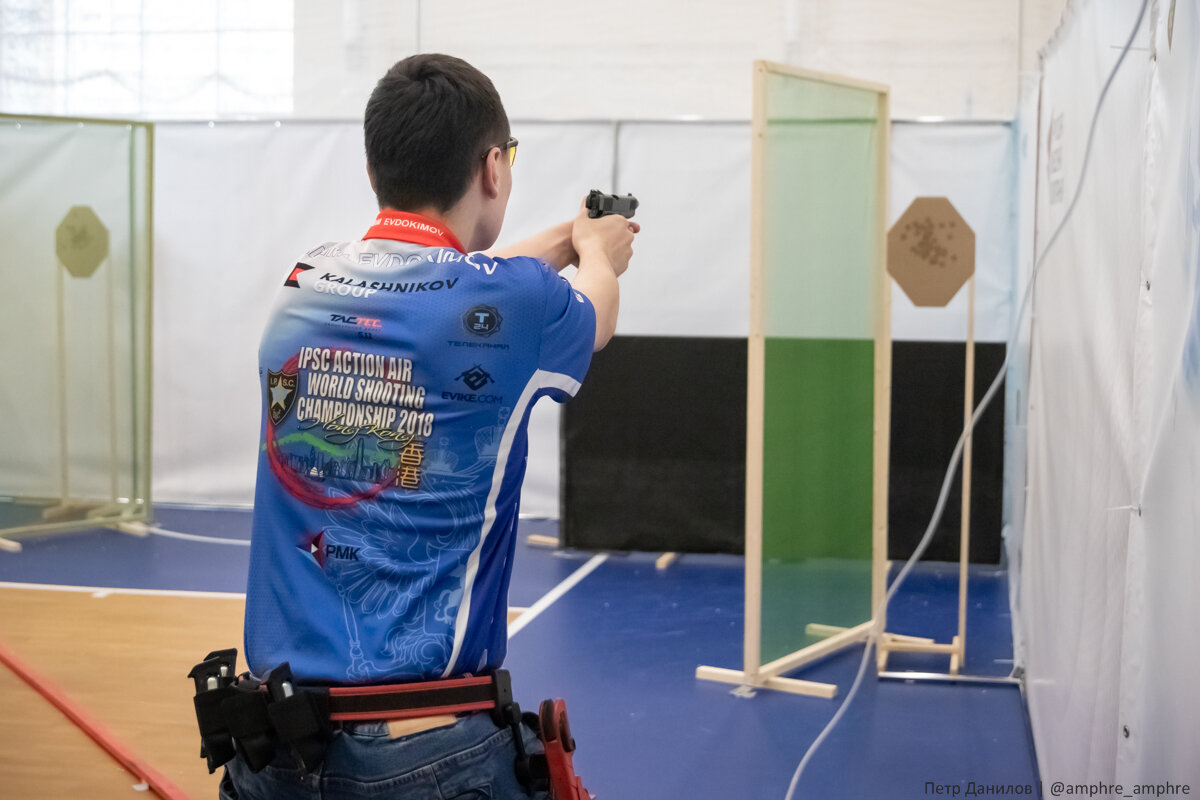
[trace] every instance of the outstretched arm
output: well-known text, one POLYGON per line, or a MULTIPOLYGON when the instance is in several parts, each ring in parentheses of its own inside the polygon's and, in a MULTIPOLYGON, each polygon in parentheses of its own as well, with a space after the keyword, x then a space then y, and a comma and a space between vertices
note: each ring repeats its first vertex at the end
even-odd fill
POLYGON ((572 240, 573 220, 568 220, 545 230, 526 239, 506 247, 487 251, 487 255, 494 258, 509 258, 523 256, 539 258, 556 270, 561 270, 565 267, 578 264, 579 258, 572 240))
POLYGON ((632 247, 635 234, 640 231, 640 225, 621 216, 612 215, 593 219, 588 217, 586 210, 582 210, 573 223, 572 240, 579 259, 579 269, 572 283, 573 287, 591 301, 596 314, 596 329, 594 350, 598 351, 608 343, 615 331, 619 306, 619 292, 618 277, 625 272, 632 254, 632 247))

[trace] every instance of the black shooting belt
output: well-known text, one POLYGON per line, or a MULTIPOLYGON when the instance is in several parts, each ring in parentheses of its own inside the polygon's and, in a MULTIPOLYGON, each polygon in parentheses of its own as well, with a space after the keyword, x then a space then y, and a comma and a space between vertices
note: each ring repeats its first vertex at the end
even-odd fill
POLYGON ((238 754, 254 773, 272 762, 280 744, 290 752, 301 772, 313 772, 322 761, 333 722, 398 720, 430 716, 490 711, 500 727, 513 727, 519 753, 527 761, 519 735, 520 709, 513 701, 509 673, 499 669, 492 675, 403 684, 354 687, 296 687, 286 662, 256 680, 247 674, 235 677, 236 649, 215 651, 188 674, 196 683, 195 707, 202 740, 201 756, 207 759, 210 774, 238 754))

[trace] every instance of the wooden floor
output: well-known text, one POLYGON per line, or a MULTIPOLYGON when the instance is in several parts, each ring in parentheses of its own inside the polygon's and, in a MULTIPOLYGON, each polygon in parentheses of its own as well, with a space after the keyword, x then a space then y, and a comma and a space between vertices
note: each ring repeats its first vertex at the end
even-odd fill
MULTIPOLYGON (((230 598, 33 590, 2 588, 0 592, 0 642, 106 727, 130 751, 195 800, 216 798, 219 774, 210 776, 201 758, 192 701, 194 689, 186 674, 208 651, 232 646, 240 649, 244 601, 230 598)), ((3 797, 106 800, 110 798, 146 798, 152 796, 133 787, 138 781, 58 711, 8 670, 0 667, 0 698, 4 724, 0 726, 0 769, 3 797)))
POLYGON ((3 699, 3 723, 0 727, 0 772, 3 776, 5 796, 46 799, 95 797, 120 798, 140 796, 132 787, 139 780, 121 767, 78 728, 36 692, 7 670, 0 669, 0 695, 3 699))
MULTIPOLYGON (((220 772, 210 776, 199 754, 199 741, 192 704, 193 684, 185 675, 208 651, 231 646, 241 648, 244 601, 238 599, 0 588, 0 643, 104 725, 128 749, 194 800, 216 797, 220 772)), ((47 701, 10 671, 0 667, 0 719, 0 772, 3 797, 105 800, 112 798, 146 798, 148 793, 133 788, 140 782, 47 701)))

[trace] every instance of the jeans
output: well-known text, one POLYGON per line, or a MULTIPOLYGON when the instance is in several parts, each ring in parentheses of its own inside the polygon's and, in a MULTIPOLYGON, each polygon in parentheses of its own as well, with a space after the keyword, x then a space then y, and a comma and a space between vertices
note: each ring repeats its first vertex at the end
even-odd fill
MULTIPOLYGON (((282 753, 259 773, 252 773, 238 757, 228 763, 220 788, 220 800, 341 800, 351 798, 370 798, 412 800, 547 800, 546 792, 528 794, 519 783, 515 770, 516 753, 511 728, 498 728, 488 713, 477 713, 460 718, 455 724, 392 740, 384 723, 347 724, 333 734, 323 762, 315 772, 302 777, 289 756, 282 753)), ((542 753, 542 745, 530 728, 521 725, 527 754, 542 753)))

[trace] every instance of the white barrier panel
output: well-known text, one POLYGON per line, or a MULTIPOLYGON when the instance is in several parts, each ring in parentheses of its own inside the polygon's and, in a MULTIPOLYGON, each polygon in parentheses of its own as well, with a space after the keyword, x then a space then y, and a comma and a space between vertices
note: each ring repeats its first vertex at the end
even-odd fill
POLYGON ((269 124, 162 124, 159 129, 156 169, 155 287, 154 480, 160 501, 247 505, 252 500, 260 419, 257 350, 266 315, 290 268, 304 251, 321 242, 362 236, 377 211, 366 179, 360 129, 342 124, 290 124, 280 127, 269 124))
POLYGON ((621 127, 618 191, 635 193, 640 202, 637 217, 645 229, 636 242, 636 257, 630 270, 622 279, 622 305, 617 334, 632 335, 746 337, 749 330, 750 170, 750 132, 748 124, 702 125, 627 123, 621 127))
MULTIPOLYGON (((892 131, 889 224, 893 224, 917 196, 945 196, 976 234, 976 340, 980 342, 1004 342, 1008 338, 1013 310, 1012 281, 1016 259, 1014 177, 1016 167, 1012 126, 1000 123, 968 124, 942 123, 895 123, 892 131)), ((894 281, 892 287, 893 339, 917 341, 962 341, 966 340, 968 292, 960 291, 946 307, 917 308, 894 281)))
POLYGON ((1200 738, 1200 688, 1195 679, 1195 665, 1200 662, 1200 602, 1196 587, 1196 571, 1200 563, 1200 497, 1196 494, 1200 479, 1200 97, 1200 14, 1195 3, 1181 2, 1167 10, 1162 3, 1154 34, 1156 66, 1150 94, 1150 134, 1147 150, 1148 199, 1144 318, 1140 326, 1137 383, 1140 390, 1138 452, 1145 471, 1140 479, 1142 515, 1133 517, 1130 534, 1124 658, 1121 670, 1120 715, 1116 778, 1125 785, 1188 783, 1195 794, 1200 778, 1194 743, 1200 738))
MULTIPOLYGON (((157 145, 155 249, 159 261, 155 290, 155 379, 154 478, 158 501, 247 506, 252 499, 260 419, 257 374, 257 347, 267 312, 291 265, 315 243, 360 238, 378 211, 367 180, 360 122, 265 123, 162 124, 157 145)), ((589 188, 604 188, 612 179, 613 128, 609 124, 513 125, 521 144, 510 211, 501 244, 520 239, 553 222, 572 217, 589 188)), ((522 511, 536 515, 558 515, 558 415, 543 402, 531 419, 531 454, 522 511)))
MULTIPOLYGON (((513 122, 513 133, 520 141, 512 194, 499 244, 513 243, 534 234, 553 223, 573 216, 587 192, 593 189, 609 190, 612 181, 615 129, 610 123, 527 123, 513 122)), ((529 456, 521 500, 521 514, 555 519, 559 516, 560 454, 559 436, 562 404, 542 400, 533 407, 529 423, 529 456)))
MULTIPOLYGON (((1005 494, 1003 506, 1007 515, 1003 525, 1004 550, 1007 561, 1015 664, 1025 664, 1023 613, 1020 601, 1021 567, 1027 493, 1029 360, 1032 326, 1030 316, 1027 312, 1020 321, 1021 328, 1013 349, 1007 354, 1010 360, 1005 383, 1005 494)), ((1017 173, 1017 263, 1013 278, 1013 316, 1018 314, 1033 272, 1036 218, 1035 207, 1039 142, 1038 119, 1040 79, 1027 87, 1022 99, 1016 133, 1017 173)))
MULTIPOLYGON (((163 123, 157 142, 156 243, 155 498, 164 502, 247 505, 251 503, 259 423, 256 354, 265 314, 290 265, 314 243, 361 236, 376 210, 366 177, 360 123, 348 122, 163 123)), ((631 269, 622 282, 621 335, 745 337, 748 333, 749 123, 513 122, 513 132, 520 140, 513 192, 500 245, 516 241, 573 214, 589 188, 635 192, 641 202, 637 217, 644 225, 631 269)), ((893 207, 918 195, 943 193, 955 199, 975 229, 987 281, 981 281, 978 329, 981 340, 1008 326, 1012 294, 1003 277, 1012 269, 1012 150, 1010 125, 900 125, 893 157, 898 165, 893 207)), ((538 516, 558 517, 559 406, 541 402, 531 416, 530 457, 521 511, 538 516)), ((940 315, 904 303, 893 316, 893 335, 903 339, 963 339, 966 324, 953 307, 940 315)))
MULTIPOLYGON (((634 267, 623 280, 620 335, 745 337, 748 332, 749 173, 750 127, 742 123, 638 123, 622 123, 619 142, 618 191, 632 191, 642 200, 637 216, 646 228, 638 240, 634 267)), ((894 221, 916 196, 948 196, 977 233, 977 341, 1004 342, 1011 322, 1015 247, 1014 146, 1011 126, 1005 123, 962 124, 948 123, 914 124, 897 123, 892 127, 890 213, 894 221)), ((966 293, 942 309, 916 308, 898 288, 893 289, 893 337, 900 340, 964 341, 966 328, 966 293)))
MULTIPOLYGON (((1112 86, 1100 115, 1083 193, 1061 237, 1042 264, 1034 294, 1028 421, 1028 499, 1023 542, 1020 603, 1030 712, 1043 781, 1075 784, 1113 781, 1122 721, 1116 700, 1126 666, 1142 656, 1121 651, 1125 605, 1141 601, 1126 594, 1126 563, 1132 507, 1137 504, 1137 400, 1143 393, 1133 342, 1145 301, 1142 288, 1143 153, 1149 69, 1146 21, 1112 86)), ((1045 54, 1041 99, 1035 248, 1041 253, 1069 207, 1083 168, 1085 145, 1097 98, 1137 16, 1137 5, 1119 0, 1077 2, 1045 54)))

